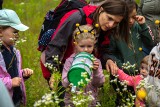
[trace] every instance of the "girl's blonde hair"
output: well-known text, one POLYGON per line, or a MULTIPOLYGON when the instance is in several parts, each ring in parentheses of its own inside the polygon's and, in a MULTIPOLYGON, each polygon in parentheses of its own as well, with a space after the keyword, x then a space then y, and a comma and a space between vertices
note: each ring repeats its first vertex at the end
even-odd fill
POLYGON ((82 25, 76 28, 74 32, 73 31, 74 42, 78 43, 80 41, 86 39, 90 39, 94 41, 96 40, 95 34, 96 36, 96 30, 91 26, 93 25, 87 25, 89 24, 85 25, 82 25))

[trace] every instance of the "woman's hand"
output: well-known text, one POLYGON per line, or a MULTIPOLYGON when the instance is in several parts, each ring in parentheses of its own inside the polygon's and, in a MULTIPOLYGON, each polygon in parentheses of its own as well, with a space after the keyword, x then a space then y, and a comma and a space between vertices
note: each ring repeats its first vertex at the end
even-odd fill
POLYGON ((106 63, 106 69, 109 73, 110 71, 112 75, 116 75, 119 68, 118 67, 116 64, 117 63, 115 63, 110 59, 108 59, 106 63))

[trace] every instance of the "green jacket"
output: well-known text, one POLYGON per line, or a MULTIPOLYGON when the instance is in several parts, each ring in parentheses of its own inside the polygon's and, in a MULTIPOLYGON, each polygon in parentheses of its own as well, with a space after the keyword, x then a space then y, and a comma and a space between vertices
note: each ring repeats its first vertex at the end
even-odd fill
POLYGON ((158 29, 158 26, 155 25, 155 20, 160 20, 160 0, 141 0, 140 3, 138 10, 138 12, 139 14, 144 16, 146 19, 146 24, 150 26, 151 29, 154 36, 154 42, 156 43, 160 42, 160 35, 157 29, 158 29))
MULTIPOLYGON (((153 44, 151 36, 149 32, 149 30, 146 24, 139 25, 138 23, 135 23, 131 29, 130 36, 130 44, 132 48, 129 48, 125 41, 123 40, 117 40, 112 37, 114 36, 111 36, 110 40, 110 44, 108 49, 108 53, 103 53, 103 55, 102 55, 106 63, 108 56, 113 60, 116 61, 117 64, 119 68, 122 68, 123 63, 126 63, 128 61, 132 64, 136 64, 137 66, 135 67, 139 68, 140 62, 144 56, 143 52, 139 50, 140 46, 142 49, 142 42, 146 47, 153 44)), ((128 74, 132 73, 131 74, 135 73, 132 71, 127 71, 126 69, 126 73, 128 74)))

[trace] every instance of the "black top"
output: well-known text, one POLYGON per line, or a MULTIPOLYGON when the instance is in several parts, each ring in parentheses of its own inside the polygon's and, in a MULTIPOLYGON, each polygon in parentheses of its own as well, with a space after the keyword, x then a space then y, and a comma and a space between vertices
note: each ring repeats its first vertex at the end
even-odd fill
MULTIPOLYGON (((11 50, 10 52, 3 44, 1 47, 1 52, 3 56, 6 67, 7 72, 10 74, 11 78, 18 77, 19 77, 17 65, 17 59, 16 55, 13 50, 13 46, 10 47, 10 51, 11 50)), ((15 104, 21 100, 22 96, 22 94, 21 96, 22 92, 20 88, 21 87, 14 87, 13 90, 13 99, 12 97, 14 104, 15 104)))

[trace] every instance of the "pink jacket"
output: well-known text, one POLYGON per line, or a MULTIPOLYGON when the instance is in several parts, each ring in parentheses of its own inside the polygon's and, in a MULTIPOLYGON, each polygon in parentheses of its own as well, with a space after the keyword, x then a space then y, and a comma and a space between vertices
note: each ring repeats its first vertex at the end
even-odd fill
MULTIPOLYGON (((100 61, 101 60, 98 60, 100 65, 99 66, 97 73, 93 75, 93 72, 91 76, 92 76, 92 79, 90 83, 86 86, 85 91, 85 92, 92 91, 92 94, 95 99, 92 103, 91 106, 95 106, 96 104, 96 102, 98 94, 98 87, 102 86, 104 84, 105 80, 105 79, 102 68, 100 61)), ((69 70, 72 64, 73 60, 73 59, 75 56, 75 54, 72 54, 67 60, 66 58, 66 62, 65 62, 62 74, 62 84, 64 87, 68 87, 70 83, 69 82, 67 76, 69 70)), ((72 102, 68 101, 70 100, 70 96, 72 96, 70 94, 66 92, 65 97, 65 103, 66 107, 68 105, 73 105, 72 102)))
MULTIPOLYGON (((10 95, 12 99, 13 94, 12 83, 11 77, 8 72, 7 73, 6 66, 4 60, 4 59, 1 52, 0 53, 0 78, 3 82, 7 88, 10 94, 10 95)), ((22 78, 22 82, 20 87, 21 87, 23 98, 22 96, 22 101, 25 106, 26 102, 26 92, 23 78, 22 74, 23 70, 21 68, 21 64, 22 64, 20 52, 18 49, 17 51, 14 47, 14 52, 16 53, 17 59, 18 73, 19 71, 19 77, 22 78)))
MULTIPOLYGON (((123 80, 127 81, 127 85, 132 86, 133 86, 133 87, 136 92, 136 87, 138 86, 140 82, 143 78, 141 75, 131 76, 125 73, 121 70, 119 69, 117 73, 117 75, 120 75, 118 77, 120 81, 125 81, 123 80)), ((144 101, 143 103, 141 100, 140 105, 144 105, 144 101)), ((136 103, 136 102, 135 101, 135 103, 136 103)))

